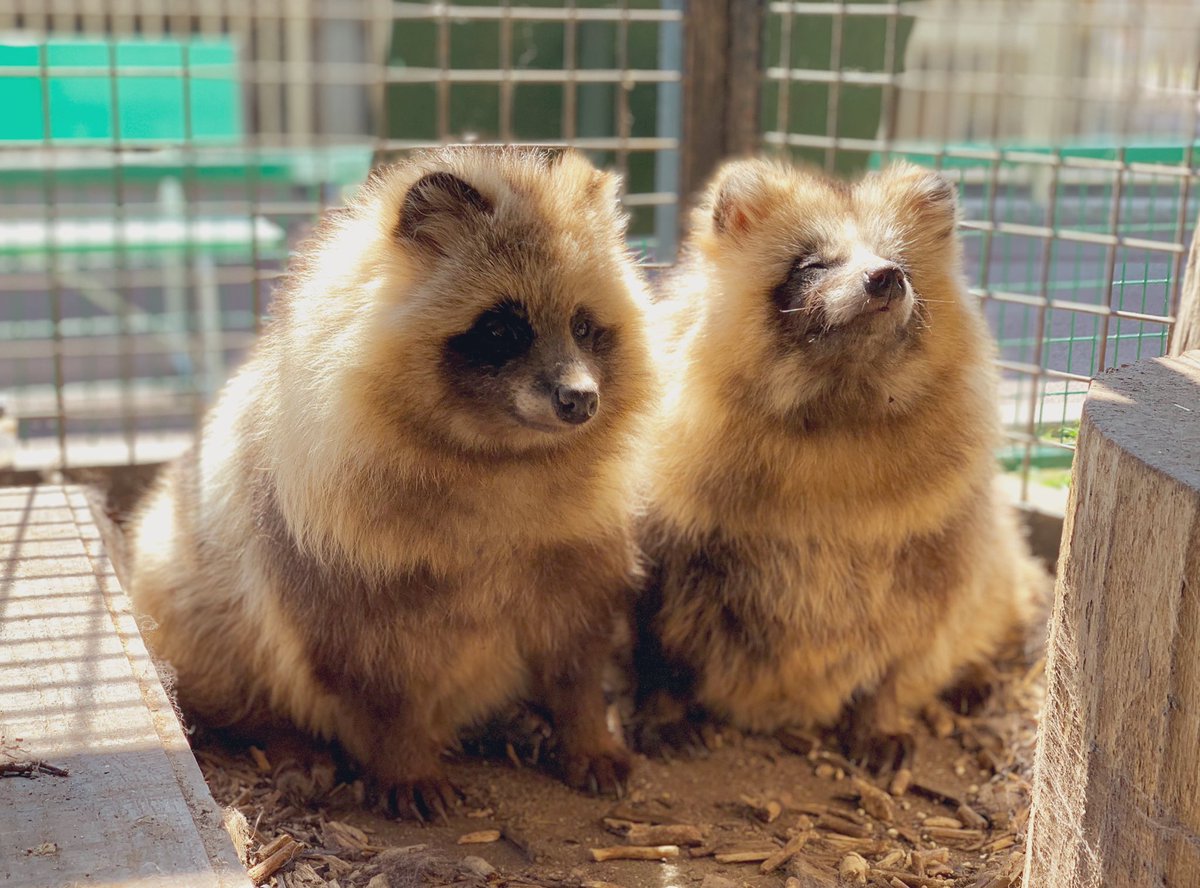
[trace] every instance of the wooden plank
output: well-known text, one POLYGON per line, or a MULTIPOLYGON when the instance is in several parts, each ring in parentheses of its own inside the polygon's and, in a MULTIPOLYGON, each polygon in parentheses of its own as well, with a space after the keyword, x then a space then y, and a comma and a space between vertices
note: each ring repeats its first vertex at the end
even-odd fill
POLYGON ((1095 379, 1084 407, 1066 518, 1047 663, 1047 701, 1040 730, 1025 884, 1042 888, 1200 886, 1200 669, 1196 654, 1200 638, 1200 351, 1141 363, 1095 379))
POLYGON ((68 772, 68 776, 0 779, 0 882, 34 888, 84 884, 224 888, 249 885, 180 726, 138 632, 127 598, 119 588, 80 487, 0 488, 0 761, 42 760, 68 772))

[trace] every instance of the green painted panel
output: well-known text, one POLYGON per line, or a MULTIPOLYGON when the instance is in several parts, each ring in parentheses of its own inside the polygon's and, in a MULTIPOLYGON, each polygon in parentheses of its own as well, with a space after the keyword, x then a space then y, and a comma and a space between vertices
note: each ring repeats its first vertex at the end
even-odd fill
POLYGON ((119 140, 155 143, 238 142, 243 134, 241 92, 235 47, 229 40, 165 41, 136 40, 108 41, 53 38, 43 44, 22 42, 14 38, 0 44, 0 68, 29 68, 32 77, 4 77, 6 113, 0 120, 0 142, 44 142, 45 98, 49 98, 52 141, 107 145, 119 140), (147 69, 163 69, 147 76, 132 72, 147 69), (116 73, 116 106, 114 114, 113 69, 116 73), (48 82, 42 86, 43 54, 48 82))

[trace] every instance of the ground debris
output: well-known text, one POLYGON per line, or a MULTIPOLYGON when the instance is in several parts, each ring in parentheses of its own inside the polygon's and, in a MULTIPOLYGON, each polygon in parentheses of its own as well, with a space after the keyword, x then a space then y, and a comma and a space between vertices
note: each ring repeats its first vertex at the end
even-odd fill
POLYGON ((687 824, 631 824, 625 835, 626 841, 631 845, 653 846, 658 845, 675 845, 693 847, 704 845, 704 830, 698 826, 687 824))
POLYGON ((767 800, 744 794, 740 796, 740 801, 751 810, 752 814, 759 820, 765 823, 773 823, 782 813, 783 807, 778 800, 767 800))
POLYGON ((895 820, 895 803, 890 795, 868 781, 855 776, 851 781, 852 786, 857 794, 864 810, 871 816, 884 823, 889 824, 895 820))
POLYGON ((462 834, 457 840, 457 844, 461 845, 474 844, 489 844, 499 841, 501 837, 501 831, 497 829, 489 829, 462 834))
POLYGON ((1017 852, 1012 854, 995 868, 985 871, 974 884, 974 888, 1014 888, 1020 884, 1023 876, 1025 857, 1024 852, 1017 852))
POLYGON ((615 860, 665 860, 680 857, 680 848, 676 845, 663 845, 661 846, 616 846, 604 848, 591 848, 590 853, 593 861, 600 862, 615 860))
MULTIPOLYGON (((518 742, 523 768, 516 772, 500 747, 492 759, 450 758, 450 775, 467 796, 448 826, 395 821, 364 807, 364 782, 348 771, 326 796, 308 803, 287 801, 275 779, 246 747, 233 748, 199 738, 195 743, 198 760, 216 799, 244 821, 248 848, 263 848, 284 832, 303 848, 264 883, 276 888, 300 888, 320 884, 365 888, 372 879, 391 888, 443 885, 466 888, 638 888, 662 859, 677 870, 681 886, 737 888, 786 878, 792 888, 859 885, 857 858, 870 864, 865 888, 1012 888, 1019 883, 1020 848, 1029 805, 1029 775, 1040 680, 1036 679, 1016 695, 1001 688, 980 714, 956 716, 953 736, 938 741, 919 723, 921 755, 881 784, 841 754, 834 734, 754 737, 726 730, 722 741, 694 758, 640 764, 624 798, 614 803, 571 792, 534 767, 518 742), (508 842, 477 845, 489 859, 460 860, 471 848, 456 845, 462 835, 497 832, 508 842), (973 762, 984 748, 1005 766, 998 774, 979 773, 973 762), (594 862, 589 850, 604 851, 611 842, 622 856, 594 862), (674 847, 676 856, 664 857, 652 849, 674 847), (966 775, 954 772, 966 753, 966 775), (839 875, 847 859, 854 872, 839 875), (829 779, 814 779, 817 765, 829 779)), ((248 855, 250 867, 263 865, 261 853, 248 855)))
POLYGON ((249 868, 248 874, 252 882, 256 885, 261 885, 299 854, 303 847, 285 832, 256 852, 258 862, 249 868))
POLYGON ((772 872, 785 864, 802 851, 815 834, 812 821, 806 817, 802 817, 798 825, 798 831, 787 842, 784 847, 763 860, 759 870, 764 874, 772 872))
POLYGON ((838 870, 840 879, 846 883, 856 885, 865 885, 870 874, 871 868, 867 860, 857 853, 851 852, 842 859, 838 870))
POLYGON ((4 762, 0 764, 0 778, 17 777, 33 779, 42 774, 60 777, 69 777, 69 770, 42 761, 28 760, 24 761, 4 762))
POLYGON ((359 855, 376 853, 384 849, 372 842, 367 834, 362 829, 339 821, 329 820, 321 823, 321 837, 325 849, 339 853, 347 853, 359 855))

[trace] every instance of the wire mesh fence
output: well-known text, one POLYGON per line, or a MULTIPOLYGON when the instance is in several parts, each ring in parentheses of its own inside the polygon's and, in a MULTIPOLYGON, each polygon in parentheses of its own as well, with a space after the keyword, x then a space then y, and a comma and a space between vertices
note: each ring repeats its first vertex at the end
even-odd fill
POLYGON ((378 0, 291 0, 196 7, 178 0, 11 0, 0 9, 0 88, 10 100, 0 124, 0 392, 21 424, 17 464, 28 467, 157 461, 181 449, 212 394, 252 340, 289 251, 323 209, 342 200, 375 161, 417 147, 453 141, 573 144, 623 174, 633 240, 650 259, 669 263, 677 250, 682 208, 713 152, 755 143, 849 175, 903 156, 944 170, 961 184, 969 278, 1000 341, 1004 416, 1012 446, 1002 457, 1028 481, 1031 467, 1067 462, 1086 381, 1107 367, 1163 353, 1197 208, 1196 173, 1200 8, 1181 0, 923 0, 919 2, 746 2, 742 0, 461 0, 455 3, 378 0), (740 54, 762 62, 734 91, 720 58, 740 54), (720 143, 707 137, 735 121, 753 131, 720 143))
POLYGON ((940 168, 960 182, 968 274, 999 342, 1004 381, 1002 409, 1012 447, 1004 456, 1009 466, 1023 468, 1023 493, 1027 494, 1031 465, 1067 465, 1088 380, 1107 368, 1164 353, 1179 295, 1181 276, 1197 213, 1196 174, 1200 7, 1172 0, 1042 0, 931 0, 919 3, 772 2, 768 21, 764 126, 765 144, 846 174, 902 157, 940 168))
POLYGON ((409 149, 448 142, 490 141, 572 144, 622 174, 634 238, 647 254, 673 254, 678 231, 677 183, 682 12, 677 5, 633 1, 514 5, 295 0, 197 8, 186 2, 100 2, 53 0, 0 8, 0 88, 15 101, 0 125, 0 390, 21 426, 17 465, 31 467, 159 460, 183 449, 206 403, 253 338, 289 252, 320 213, 364 179, 372 163, 409 149))

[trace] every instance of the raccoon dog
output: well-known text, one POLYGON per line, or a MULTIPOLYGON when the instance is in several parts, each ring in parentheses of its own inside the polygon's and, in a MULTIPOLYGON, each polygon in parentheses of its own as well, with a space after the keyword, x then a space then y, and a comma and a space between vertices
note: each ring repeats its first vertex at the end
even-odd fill
POLYGON ((673 736, 686 703, 752 731, 833 725, 850 712, 855 753, 907 750, 908 715, 997 651, 1024 619, 1031 586, 1041 581, 1010 513, 993 495, 994 447, 999 438, 992 346, 979 312, 963 284, 954 187, 936 174, 901 164, 848 185, 803 169, 753 159, 731 163, 719 172, 694 220, 691 254, 662 304, 676 325, 677 351, 651 476, 651 505, 643 536, 652 576, 639 608, 638 666, 648 748, 673 736))
POLYGON ((153 620, 147 643, 176 673, 180 705, 206 723, 249 730, 282 723, 336 742, 371 773, 401 812, 440 813, 455 794, 439 765, 441 751, 462 728, 521 698, 545 708, 561 741, 563 774, 569 783, 612 791, 628 774, 629 756, 607 730, 601 676, 613 624, 637 571, 631 514, 641 428, 657 386, 647 343, 643 284, 627 254, 614 180, 575 154, 459 147, 431 153, 375 175, 344 214, 320 226, 273 304, 273 318, 248 363, 222 391, 195 449, 170 467, 135 517, 130 591, 136 609, 153 620))

